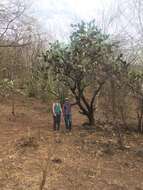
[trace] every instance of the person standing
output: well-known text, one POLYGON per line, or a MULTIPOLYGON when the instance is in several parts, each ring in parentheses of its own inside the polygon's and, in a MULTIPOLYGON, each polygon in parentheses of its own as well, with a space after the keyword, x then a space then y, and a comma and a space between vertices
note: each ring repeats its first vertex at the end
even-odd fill
POLYGON ((61 117, 62 112, 61 105, 59 102, 55 102, 57 103, 53 103, 52 109, 53 115, 53 129, 55 130, 59 130, 60 129, 61 117))
POLYGON ((64 115, 65 125, 67 130, 71 131, 72 127, 72 118, 71 109, 71 105, 68 98, 66 98, 64 103, 63 106, 63 117, 64 115))

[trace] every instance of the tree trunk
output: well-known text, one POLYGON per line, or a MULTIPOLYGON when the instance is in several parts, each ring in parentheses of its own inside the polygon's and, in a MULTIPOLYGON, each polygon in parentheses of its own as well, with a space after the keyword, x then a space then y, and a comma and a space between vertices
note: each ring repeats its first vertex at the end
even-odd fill
POLYGON ((138 113, 138 131, 139 133, 143 133, 143 99, 141 99, 141 103, 139 100, 139 102, 140 107, 139 105, 140 109, 138 113))
POLYGON ((126 121, 124 112, 123 107, 118 108, 120 109, 121 118, 123 123, 124 129, 128 130, 126 129, 128 129, 127 122, 126 121))
POLYGON ((138 131, 139 133, 143 133, 143 119, 141 115, 139 118, 138 116, 138 131))
POLYGON ((11 111, 13 116, 15 116, 15 103, 14 94, 12 94, 12 111, 11 111))
POLYGON ((113 119, 114 127, 117 133, 117 141, 119 145, 119 146, 122 150, 124 146, 123 139, 123 134, 121 132, 120 126, 119 126, 117 118, 117 111, 116 98, 117 94, 116 93, 115 83, 114 80, 111 80, 111 99, 112 97, 111 101, 112 99, 111 105, 112 103, 112 115, 113 119))
POLYGON ((117 124, 116 123, 117 127, 116 125, 117 129, 118 142, 120 149, 124 149, 123 136, 121 132, 121 129, 119 125, 117 124))
POLYGON ((92 112, 91 110, 87 116, 89 121, 89 125, 92 126, 95 124, 94 111, 92 109, 92 112))

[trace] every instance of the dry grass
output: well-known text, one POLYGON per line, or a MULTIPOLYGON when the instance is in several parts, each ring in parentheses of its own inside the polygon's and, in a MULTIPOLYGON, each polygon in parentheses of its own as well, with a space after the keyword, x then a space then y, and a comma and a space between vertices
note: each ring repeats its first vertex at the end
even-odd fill
POLYGON ((42 104, 38 101, 32 100, 28 100, 24 101, 19 99, 16 103, 16 116, 15 120, 10 114, 10 104, 8 103, 0 105, 1 112, 0 115, 1 120, 0 121, 0 190, 39 190, 40 187, 43 190, 121 190, 143 190, 143 158, 139 156, 135 153, 136 148, 143 147, 143 137, 136 134, 125 135, 125 140, 127 149, 123 151, 119 150, 116 144, 116 138, 109 133, 104 133, 104 131, 92 132, 83 130, 78 127, 84 120, 75 109, 74 116, 74 128, 72 133, 65 132, 63 125, 59 133, 52 131, 52 125, 51 116, 45 111, 47 110, 46 105, 42 104), (39 145, 35 147, 26 145, 27 146, 16 146, 18 142, 24 142, 19 140, 23 139, 27 142, 24 137, 34 137, 34 143, 39 145), (40 141, 39 138, 39 126, 40 128, 40 141))

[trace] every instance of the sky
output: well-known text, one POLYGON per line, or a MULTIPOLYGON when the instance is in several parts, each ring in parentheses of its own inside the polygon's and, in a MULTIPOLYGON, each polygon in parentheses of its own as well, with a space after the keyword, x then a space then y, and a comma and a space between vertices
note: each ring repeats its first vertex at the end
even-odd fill
POLYGON ((90 21, 94 19, 97 26, 105 33, 110 34, 116 38, 123 39, 124 43, 130 42, 132 43, 134 37, 137 37, 136 41, 143 30, 143 25, 141 28, 141 32, 139 31, 140 25, 138 17, 138 12, 136 11, 140 5, 142 7, 141 11, 142 24, 143 22, 143 1, 135 0, 30 0, 34 2, 33 3, 32 10, 33 16, 38 19, 41 26, 41 29, 48 33, 55 40, 57 39, 63 41, 67 40, 71 32, 71 24, 78 23, 82 20, 86 21, 90 21), (136 2, 142 2, 141 5, 136 2), (126 42, 123 38, 127 38, 126 42))
POLYGON ((95 19, 96 23, 100 25, 101 21, 111 6, 113 0, 33 0, 33 13, 38 19, 40 23, 42 23, 43 27, 52 34, 55 38, 63 40, 67 38, 70 34, 71 27, 69 26, 73 23, 81 22, 79 21, 82 20, 89 21, 95 19))

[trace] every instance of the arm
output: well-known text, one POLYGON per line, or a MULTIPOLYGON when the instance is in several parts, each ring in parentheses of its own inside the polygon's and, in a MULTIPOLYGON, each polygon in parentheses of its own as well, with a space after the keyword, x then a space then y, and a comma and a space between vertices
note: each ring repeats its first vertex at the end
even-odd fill
POLYGON ((63 114, 63 110, 62 109, 61 104, 59 104, 60 106, 60 110, 61 114, 63 114))
POLYGON ((71 104, 70 103, 71 107, 77 105, 77 102, 72 103, 71 104))
POLYGON ((64 103, 62 109, 63 117, 65 114, 64 103))
POLYGON ((78 104, 78 101, 75 102, 70 104, 72 106, 74 106, 78 104))
POLYGON ((53 103, 52 110, 54 117, 56 115, 55 112, 54 108, 55 104, 56 103, 53 103))

